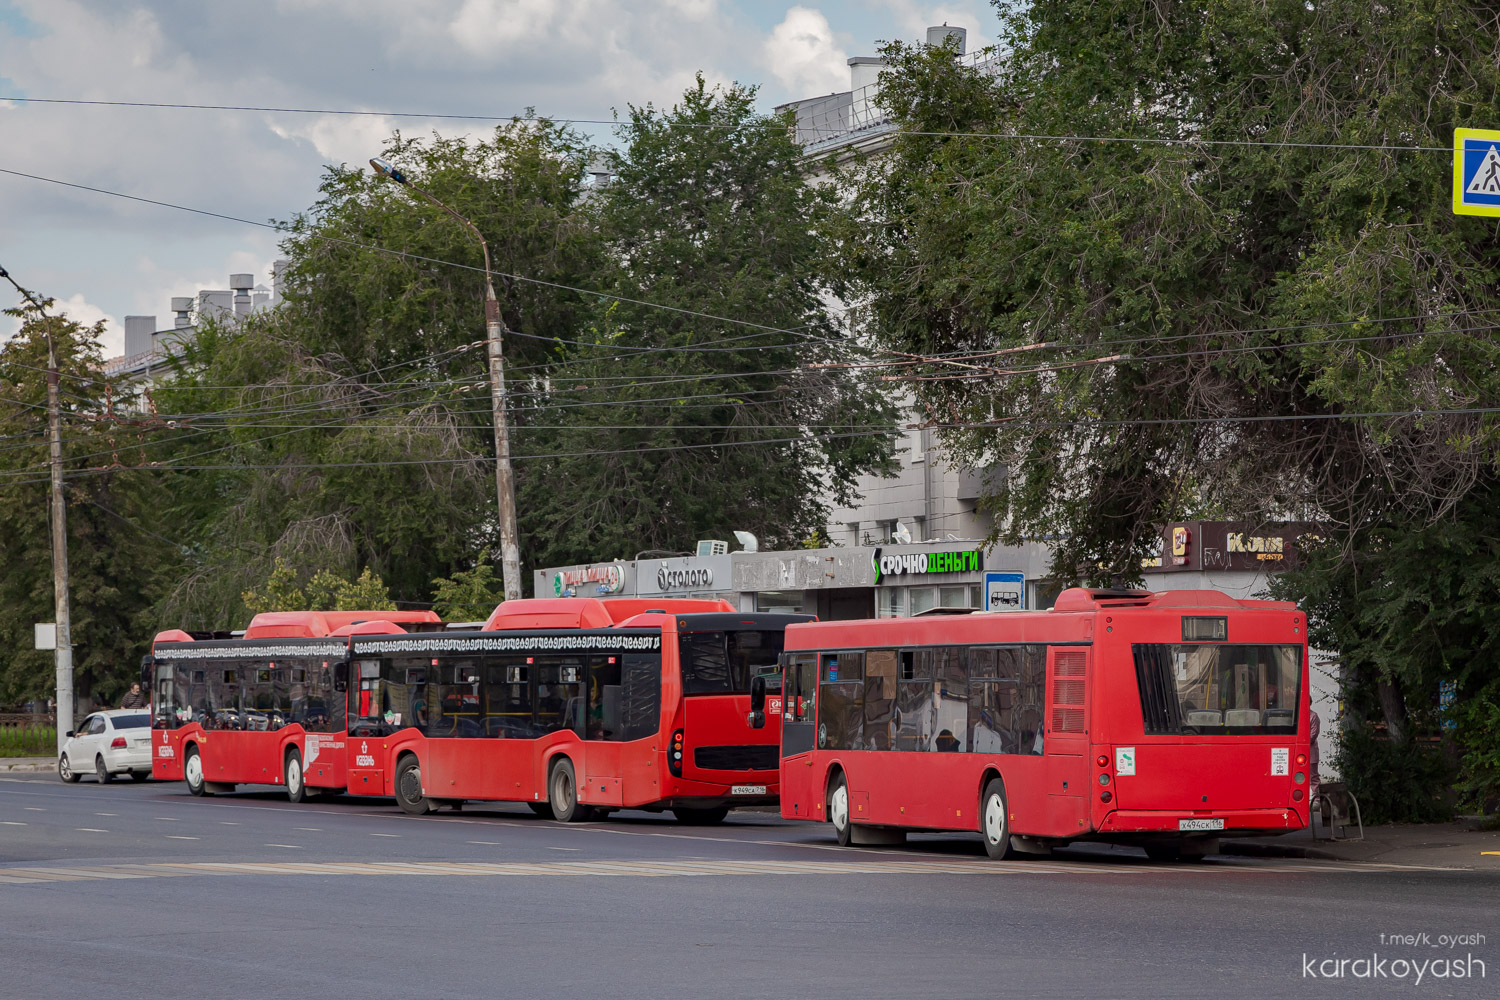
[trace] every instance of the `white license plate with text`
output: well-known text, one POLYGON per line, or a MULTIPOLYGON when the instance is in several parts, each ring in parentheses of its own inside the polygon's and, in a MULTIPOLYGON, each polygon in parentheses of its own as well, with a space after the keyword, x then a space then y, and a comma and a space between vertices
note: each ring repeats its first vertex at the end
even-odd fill
POLYGON ((765 795, 767 792, 767 786, 763 785, 734 785, 731 789, 731 795, 765 795))
POLYGON ((1189 819, 1179 819, 1178 831, 1211 831, 1224 829, 1224 820, 1220 818, 1193 818, 1189 819))

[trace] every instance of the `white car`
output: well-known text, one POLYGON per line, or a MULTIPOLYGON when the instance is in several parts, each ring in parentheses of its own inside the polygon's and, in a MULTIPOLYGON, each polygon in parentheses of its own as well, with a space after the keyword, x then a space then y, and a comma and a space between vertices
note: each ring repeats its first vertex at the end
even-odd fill
POLYGON ((84 773, 93 772, 100 783, 109 783, 116 774, 129 773, 133 780, 140 781, 150 776, 152 767, 150 713, 145 709, 119 709, 92 713, 84 719, 77 730, 69 733, 58 759, 58 776, 65 782, 77 782, 84 773))

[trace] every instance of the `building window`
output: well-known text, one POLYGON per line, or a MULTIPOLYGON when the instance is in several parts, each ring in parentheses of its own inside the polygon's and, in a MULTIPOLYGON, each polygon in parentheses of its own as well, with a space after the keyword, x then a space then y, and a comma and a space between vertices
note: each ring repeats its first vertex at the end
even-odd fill
POLYGON ((907 590, 911 616, 928 610, 936 606, 936 594, 934 588, 928 587, 921 588, 910 588, 907 590))
POLYGON ((755 608, 756 612, 773 613, 802 613, 802 595, 800 591, 768 591, 756 593, 755 598, 755 608))
POLYGON ((905 591, 898 588, 883 588, 878 591, 877 604, 877 616, 882 618, 895 617, 901 617, 905 615, 905 591))

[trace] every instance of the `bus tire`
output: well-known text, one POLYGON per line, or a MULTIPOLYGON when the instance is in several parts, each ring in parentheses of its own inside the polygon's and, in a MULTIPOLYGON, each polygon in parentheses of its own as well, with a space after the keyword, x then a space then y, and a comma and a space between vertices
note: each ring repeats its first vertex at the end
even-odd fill
POLYGON ((572 762, 566 758, 559 758, 550 771, 548 784, 550 812, 556 821, 565 823, 586 821, 592 818, 589 808, 580 804, 577 797, 578 789, 575 772, 572 762))
POLYGON ((300 752, 293 747, 285 756, 284 765, 284 782, 289 801, 293 803, 300 803, 306 801, 309 796, 306 786, 304 773, 300 752))
POLYGON ((827 813, 829 821, 834 827, 837 843, 844 847, 851 846, 852 826, 850 819, 848 786, 844 775, 841 771, 831 783, 829 787, 827 806, 827 813))
POLYGON ((987 783, 980 801, 980 814, 981 832, 987 854, 991 859, 1003 860, 1014 856, 1010 835, 1008 806, 1002 779, 994 778, 987 783))
POLYGON ((676 819, 684 825, 715 825, 723 822, 729 813, 729 806, 718 806, 720 807, 703 808, 675 807, 672 811, 676 819))
POLYGON ((394 785, 395 797, 400 808, 409 815, 423 815, 436 811, 437 806, 422 793, 420 763, 415 755, 406 755, 397 768, 394 785))
POLYGON ((66 754, 62 754, 59 759, 58 770, 60 780, 67 783, 77 783, 82 776, 72 769, 71 764, 66 754))
POLYGON ((184 779, 190 793, 195 796, 203 796, 208 794, 200 754, 196 744, 188 747, 184 760, 184 779))

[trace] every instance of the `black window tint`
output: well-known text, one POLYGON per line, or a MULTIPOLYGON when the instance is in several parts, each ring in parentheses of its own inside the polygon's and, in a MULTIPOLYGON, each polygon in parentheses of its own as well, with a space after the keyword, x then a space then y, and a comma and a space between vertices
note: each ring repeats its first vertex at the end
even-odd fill
POLYGON ((535 726, 539 735, 569 729, 583 735, 583 684, 586 665, 581 656, 534 656, 532 665, 537 675, 535 702, 535 726))
POLYGON ((903 680, 898 683, 896 714, 896 733, 893 748, 897 750, 922 752, 932 749, 933 727, 935 708, 933 697, 933 683, 929 680, 903 680))
POLYGON ((783 711, 784 721, 813 722, 817 672, 817 656, 803 653, 790 656, 785 667, 786 677, 783 687, 783 711))
POLYGON ((623 733, 622 715, 622 665, 617 654, 590 656, 587 714, 585 733, 585 739, 618 741, 623 733))
POLYGON ((623 657, 622 730, 617 738, 623 740, 637 740, 655 736, 660 726, 661 662, 660 654, 626 653, 623 657))
POLYGON ((784 632, 777 630, 734 630, 726 634, 732 688, 735 693, 749 693, 752 678, 758 676, 766 676, 768 690, 779 689, 778 659, 784 647, 784 632))
POLYGON ((858 651, 825 652, 821 656, 821 682, 844 682, 861 681, 863 677, 863 653, 858 651))
POLYGON ((113 728, 118 730, 142 728, 150 727, 150 716, 146 714, 139 715, 119 716, 113 718, 112 723, 113 728))
POLYGON ((896 650, 871 650, 864 654, 865 681, 863 729, 865 749, 891 749, 893 741, 899 660, 896 650))
POLYGON ((968 728, 968 683, 966 650, 961 647, 938 647, 933 649, 936 697, 933 750, 939 752, 963 752, 966 748, 965 736, 968 728))
POLYGON ((728 694, 734 690, 730 669, 727 640, 724 632, 681 633, 678 638, 684 694, 728 694))
POLYGON ((818 747, 825 749, 862 749, 863 683, 839 681, 820 685, 818 699, 818 747))
POLYGON ((977 679, 970 681, 969 696, 969 740, 967 748, 970 752, 1010 754, 1018 752, 1020 741, 1017 714, 1019 699, 1019 684, 1013 681, 977 679))
POLYGON ((1024 646, 1021 654, 1019 727, 1020 753, 1038 755, 1043 754, 1046 678, 1046 647, 1041 645, 1024 646))
MULTIPOLYGON (((427 735, 441 737, 476 738, 484 735, 481 728, 480 666, 476 658, 465 658, 452 661, 444 661, 429 670, 427 690, 429 715, 427 735)), ((400 718, 387 720, 398 727, 408 723, 409 712, 401 712, 401 706, 393 706, 392 713, 400 718)))

